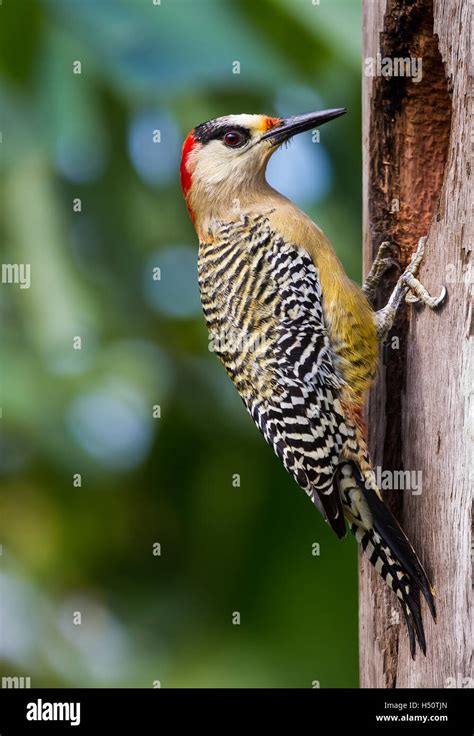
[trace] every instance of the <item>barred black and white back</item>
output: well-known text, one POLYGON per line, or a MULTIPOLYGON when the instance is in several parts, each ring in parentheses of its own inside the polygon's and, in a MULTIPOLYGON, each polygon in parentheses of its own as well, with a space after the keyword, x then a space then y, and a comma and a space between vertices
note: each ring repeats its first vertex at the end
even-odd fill
MULTIPOLYGON (((411 651, 414 657, 417 638, 424 652, 426 648, 418 593, 423 592, 434 617, 435 613, 431 587, 416 554, 396 521, 384 504, 374 483, 367 451, 354 417, 346 408, 343 397, 347 384, 341 370, 336 344, 331 342, 325 319, 324 302, 318 270, 307 251, 288 242, 270 226, 269 214, 242 217, 232 222, 215 222, 207 241, 200 244, 198 270, 202 304, 214 349, 235 385, 254 421, 296 482, 305 490, 339 537, 345 535, 345 519, 371 562, 400 600, 409 630, 411 651)), ((341 344, 339 350, 347 352, 347 345, 341 344)))
POLYGON ((345 442, 356 434, 354 427, 347 423, 339 398, 342 381, 335 371, 333 357, 323 315, 321 290, 317 270, 307 252, 283 241, 271 228, 267 217, 258 216, 252 221, 243 216, 239 223, 223 224, 213 234, 213 241, 199 245, 199 279, 203 309, 216 351, 255 422, 288 471, 313 500, 339 536, 344 536, 345 526, 339 494, 332 482, 345 442))

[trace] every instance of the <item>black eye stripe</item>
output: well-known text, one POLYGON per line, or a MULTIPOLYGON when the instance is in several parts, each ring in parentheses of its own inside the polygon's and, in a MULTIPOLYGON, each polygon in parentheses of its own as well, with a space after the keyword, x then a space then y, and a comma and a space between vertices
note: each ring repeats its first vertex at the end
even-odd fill
POLYGON ((245 143, 250 137, 249 131, 245 128, 237 125, 223 124, 217 124, 212 121, 197 126, 194 132, 194 138, 203 144, 205 144, 212 140, 223 138, 224 135, 229 132, 239 132, 244 138, 245 143))

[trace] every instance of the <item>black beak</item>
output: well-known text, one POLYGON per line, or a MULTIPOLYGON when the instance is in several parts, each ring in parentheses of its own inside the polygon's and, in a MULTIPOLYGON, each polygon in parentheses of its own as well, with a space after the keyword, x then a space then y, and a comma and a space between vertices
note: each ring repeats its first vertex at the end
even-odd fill
POLYGON ((290 117, 282 120, 281 124, 272 128, 263 135, 260 140, 271 139, 275 144, 279 144, 287 140, 296 134, 313 129, 346 113, 346 108, 339 108, 315 112, 290 117))

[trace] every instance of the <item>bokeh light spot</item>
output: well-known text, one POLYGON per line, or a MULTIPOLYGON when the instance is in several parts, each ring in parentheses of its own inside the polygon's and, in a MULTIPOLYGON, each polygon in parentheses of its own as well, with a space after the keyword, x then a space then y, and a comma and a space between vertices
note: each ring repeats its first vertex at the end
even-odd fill
POLYGON ((152 438, 152 426, 151 407, 147 406, 143 398, 133 386, 120 381, 110 381, 105 386, 83 393, 75 398, 66 413, 66 421, 70 431, 80 446, 90 455, 111 469, 121 471, 134 467, 142 461, 150 446, 152 438))
POLYGON ((297 204, 302 207, 308 206, 324 198, 330 190, 332 181, 332 169, 329 157, 322 143, 313 143, 311 133, 297 135, 290 143, 291 151, 284 148, 276 152, 270 160, 267 170, 267 179, 272 186, 297 204))
POLYGON ((178 245, 168 247, 156 253, 146 266, 144 284, 145 298, 153 309, 170 317, 179 318, 190 318, 200 314, 200 300, 197 279, 197 247, 178 245), (153 276, 155 268, 160 268, 160 279, 156 280, 153 276))
POLYGON ((130 124, 128 136, 128 152, 135 169, 144 182, 151 186, 157 186, 167 184, 172 178, 176 177, 179 164, 181 141, 180 131, 174 120, 168 115, 151 110, 145 110, 135 114, 130 124))

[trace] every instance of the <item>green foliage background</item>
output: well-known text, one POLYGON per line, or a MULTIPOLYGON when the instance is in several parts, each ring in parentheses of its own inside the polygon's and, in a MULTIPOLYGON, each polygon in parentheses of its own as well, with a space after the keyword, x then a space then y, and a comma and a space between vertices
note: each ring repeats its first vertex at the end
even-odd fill
MULTIPOLYGON (((358 279, 360 270, 360 9, 358 0, 232 0, 163 0, 157 7, 152 0, 4 0, 0 8, 1 202, 2 263, 31 263, 32 288, 1 284, 2 391, 0 524, 2 529, 0 674, 30 676, 35 686, 151 686, 158 679, 163 687, 312 687, 357 686, 357 566, 354 540, 338 542, 261 438, 217 361, 209 351, 202 317, 196 305, 195 235, 180 193, 176 162, 158 181, 146 180, 134 164, 129 143, 134 120, 144 111, 171 122, 172 135, 155 148, 157 169, 165 148, 177 163, 181 141, 195 124, 222 114, 242 112, 279 113, 276 102, 282 94, 295 113, 307 111, 313 98, 324 107, 348 106, 349 114, 323 129, 322 140, 332 174, 325 194, 305 208, 330 236, 351 277, 358 279), (154 266, 162 267, 162 282, 152 283, 149 275, 154 266), (232 61, 241 61, 241 75, 232 75, 232 61), (74 60, 81 60, 82 75, 72 74, 74 60), (73 336, 82 337, 82 350, 73 350, 73 336), (232 612, 240 611, 241 626, 232 625, 232 612), (82 212, 73 212, 73 198, 82 200, 82 212), (152 418, 152 406, 161 406, 161 419, 152 418), (75 473, 81 473, 82 487, 72 485, 75 473), (82 625, 72 623, 76 611, 82 613, 82 625), (312 556, 312 544, 320 544, 320 556, 312 556), (241 476, 240 488, 233 485, 234 473, 241 476), (151 553, 159 541, 161 556, 151 553)), ((291 159, 292 147, 278 155, 291 159)))

